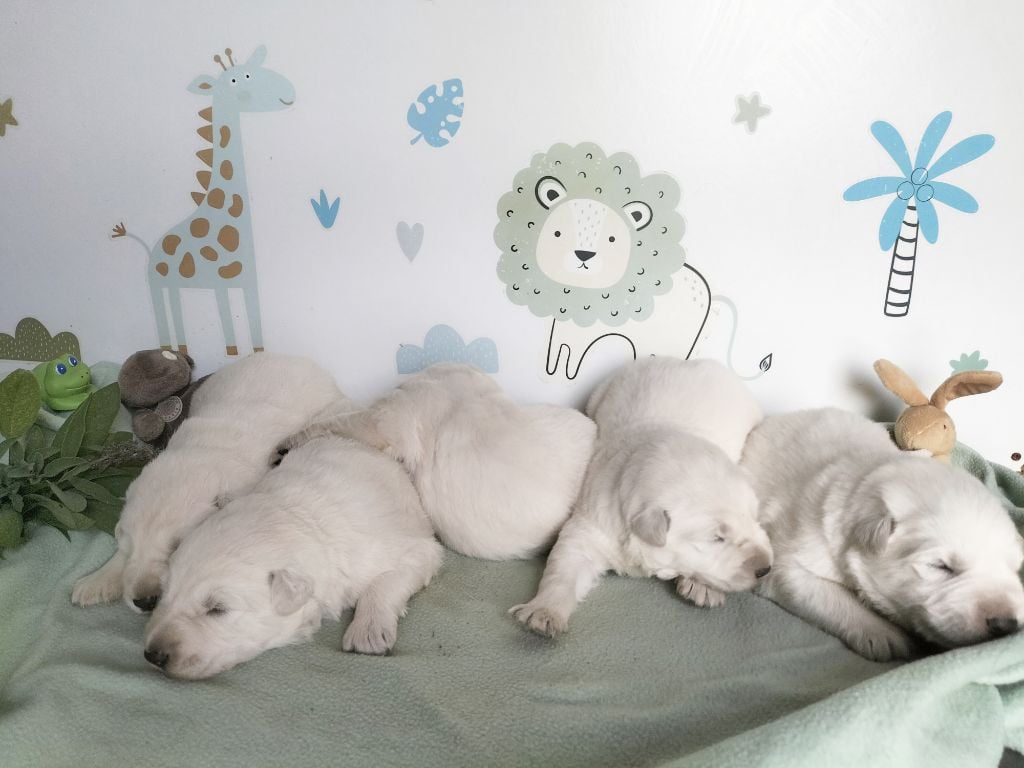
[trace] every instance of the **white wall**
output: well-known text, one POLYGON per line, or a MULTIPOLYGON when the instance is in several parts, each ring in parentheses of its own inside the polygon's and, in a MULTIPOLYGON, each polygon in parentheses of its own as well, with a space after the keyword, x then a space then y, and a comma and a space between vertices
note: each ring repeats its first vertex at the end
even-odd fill
MULTIPOLYGON (((5 0, 0 10, 0 104, 10 97, 17 122, 0 139, 0 332, 27 315, 78 334, 86 360, 117 360, 158 343, 142 248, 107 235, 120 220, 151 245, 191 211, 202 98, 185 91, 195 75, 220 73, 210 57, 229 45, 243 59, 261 43, 268 48, 267 66, 286 75, 296 87, 297 103, 283 111, 241 116, 267 349, 307 353, 327 362, 352 396, 371 397, 397 381, 395 353, 400 344, 421 344, 429 327, 446 322, 468 340, 488 336, 498 346, 499 380, 520 398, 577 403, 615 355, 609 350, 572 384, 542 373, 549 323, 507 300, 497 273, 496 204, 534 154, 558 143, 596 142, 607 152, 629 152, 645 173, 668 172, 681 186, 687 260, 740 309, 733 363, 745 375, 770 351, 773 367, 750 385, 771 411, 832 403, 891 418, 896 404, 877 386, 870 363, 883 355, 904 366, 929 392, 951 372, 948 361, 977 349, 1008 380, 999 391, 952 404, 961 439, 1002 462, 1024 447, 1024 372, 1015 313, 1024 272, 1016 235, 1024 198, 1024 115, 1016 34, 1024 21, 1024 6, 1015 2, 695 2, 487 2, 456 0, 401 2, 61 3, 48 0, 5 0), (974 215, 939 206, 939 241, 920 244, 911 315, 897 320, 881 313, 891 254, 879 249, 878 225, 890 197, 847 203, 841 193, 858 179, 899 173, 868 130, 876 119, 893 123, 913 150, 930 119, 948 109, 953 121, 939 153, 972 134, 994 134, 995 148, 942 180, 965 187, 981 204, 974 215), (412 144, 405 111, 425 86, 450 78, 463 81, 465 110, 459 133, 443 148, 412 144), (736 97, 757 92, 772 110, 753 134, 732 122, 736 97), (424 224, 423 247, 410 263, 394 233, 398 221, 424 224), (308 202, 321 190, 342 200, 333 228, 323 229, 308 202)), ((212 294, 199 291, 183 300, 189 349, 207 371, 228 360, 212 294)), ((724 358, 730 314, 713 310, 697 354, 724 358)))

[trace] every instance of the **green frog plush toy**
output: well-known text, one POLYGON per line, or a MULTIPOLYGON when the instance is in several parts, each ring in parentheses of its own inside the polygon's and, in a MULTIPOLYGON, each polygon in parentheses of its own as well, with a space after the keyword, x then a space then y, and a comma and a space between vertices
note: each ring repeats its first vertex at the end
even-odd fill
POLYGON ((70 411, 78 408, 95 388, 91 383, 90 367, 71 353, 47 362, 41 363, 32 370, 38 384, 41 397, 45 405, 54 411, 70 411))

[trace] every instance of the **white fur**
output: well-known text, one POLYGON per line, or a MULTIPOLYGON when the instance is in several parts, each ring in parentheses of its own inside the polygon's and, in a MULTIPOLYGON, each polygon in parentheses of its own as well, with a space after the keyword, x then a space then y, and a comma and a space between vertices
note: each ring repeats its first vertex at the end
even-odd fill
POLYGON ((891 441, 884 426, 833 408, 769 417, 751 434, 741 463, 749 470, 762 503, 761 515, 776 554, 772 573, 759 584, 759 593, 844 641, 853 651, 880 662, 912 654, 911 631, 945 648, 987 640, 992 634, 987 619, 1024 621, 1024 592, 1018 574, 1024 556, 1019 535, 997 499, 975 478, 964 471, 925 457, 901 452, 891 441), (942 563, 953 567, 954 574, 942 569, 942 563))
POLYGON ((308 359, 261 352, 227 366, 210 376, 198 389, 192 401, 190 415, 172 437, 166 449, 150 462, 127 490, 125 505, 115 532, 119 548, 103 567, 76 582, 71 601, 82 606, 123 598, 136 611, 133 601, 156 597, 168 557, 183 537, 216 508, 217 500, 246 492, 267 472, 266 454, 282 439, 302 426, 340 395, 332 375, 308 359))
POLYGON ((612 570, 623 575, 677 579, 677 593, 701 606, 721 605, 725 592, 753 589, 759 574, 771 566, 771 549, 766 535, 757 522, 757 500, 744 474, 735 463, 747 434, 761 417, 760 409, 737 377, 718 363, 658 357, 633 362, 600 386, 589 401, 588 412, 598 424, 598 440, 577 505, 552 550, 537 594, 529 603, 510 609, 519 621, 535 631, 551 636, 565 630, 571 613, 605 571, 612 570))
POLYGON ((407 475, 391 458, 353 440, 323 436, 293 451, 247 495, 235 499, 194 529, 170 559, 163 595, 145 630, 147 658, 173 677, 195 679, 209 677, 272 648, 308 639, 325 617, 337 619, 343 610, 354 605, 356 611, 342 639, 343 650, 375 654, 387 653, 395 643, 398 621, 412 595, 430 583, 444 557, 407 475))
POLYGON ((529 558, 549 548, 570 512, 584 475, 596 432, 595 424, 576 410, 548 405, 518 405, 506 396, 489 376, 468 365, 446 364, 433 366, 407 379, 394 391, 363 411, 353 412, 350 403, 340 402, 337 415, 318 421, 283 445, 291 448, 321 434, 338 434, 355 438, 384 451, 401 461, 411 476, 438 537, 451 549, 470 556, 491 559, 529 558))

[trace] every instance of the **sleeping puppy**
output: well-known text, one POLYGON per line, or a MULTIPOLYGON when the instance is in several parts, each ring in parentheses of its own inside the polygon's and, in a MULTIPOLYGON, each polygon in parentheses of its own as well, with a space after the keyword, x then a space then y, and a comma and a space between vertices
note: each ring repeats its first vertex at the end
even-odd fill
POLYGON ((431 367, 406 379, 398 388, 368 408, 353 412, 350 402, 340 401, 337 412, 316 422, 281 445, 281 451, 289 450, 320 434, 336 434, 355 438, 401 461, 412 478, 437 535, 449 548, 466 555, 495 560, 531 557, 550 548, 577 495, 591 453, 596 429, 592 421, 576 410, 548 405, 519 405, 506 396, 489 376, 469 365, 445 364, 431 367))
POLYGON ((761 516, 775 550, 775 567, 757 588, 760 594, 844 641, 853 651, 877 662, 905 658, 912 654, 911 632, 945 648, 966 645, 1015 632, 1024 620, 1024 591, 1018 573, 1024 559, 1021 539, 999 501, 977 480, 964 471, 929 458, 900 451, 892 442, 885 427, 853 414, 832 408, 769 417, 751 434, 741 463, 749 470, 762 503, 761 516))
POLYGON ((676 579, 677 593, 699 605, 721 605, 725 592, 749 590, 771 569, 772 555, 767 536, 757 522, 757 499, 744 473, 735 463, 745 436, 761 417, 761 411, 735 375, 713 361, 685 361, 659 357, 633 362, 594 392, 587 409, 599 426, 598 443, 573 514, 563 528, 550 555, 537 595, 529 603, 511 608, 517 620, 538 633, 550 636, 565 631, 571 613, 605 571, 612 570, 622 575, 676 579))
POLYGON ((222 511, 201 523, 171 557, 163 595, 146 628, 145 658, 173 678, 205 679, 269 649, 309 639, 325 615, 336 620, 344 609, 355 605, 355 613, 341 641, 343 650, 372 654, 385 654, 395 643, 398 622, 411 596, 427 585, 439 569, 444 556, 406 473, 392 459, 356 441, 335 437, 319 437, 291 453, 248 494, 230 501, 222 511))
POLYGON ((192 399, 190 415, 172 437, 166 449, 150 462, 127 490, 126 501, 116 528, 117 550, 103 567, 76 582, 71 601, 82 606, 123 598, 134 610, 151 611, 160 594, 160 581, 170 555, 182 538, 216 508, 218 498, 241 494, 253 486, 267 471, 266 454, 284 437, 298 429, 340 395, 332 376, 308 359, 261 352, 227 366, 210 376, 192 399))

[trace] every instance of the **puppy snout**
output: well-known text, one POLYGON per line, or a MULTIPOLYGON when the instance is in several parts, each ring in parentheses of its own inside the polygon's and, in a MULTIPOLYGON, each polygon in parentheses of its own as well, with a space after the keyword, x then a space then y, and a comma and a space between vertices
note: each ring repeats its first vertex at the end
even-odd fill
POLYGON ((990 617, 986 619, 986 623, 990 637, 995 638, 1003 637, 1017 632, 1019 628, 1019 623, 1017 619, 1013 617, 990 617))
POLYGON ((768 574, 771 569, 771 557, 766 553, 759 553, 745 560, 745 567, 754 573, 755 577, 759 579, 768 574))
POLYGON ((155 608, 159 599, 159 595, 151 595, 146 597, 136 598, 132 600, 133 604, 142 612, 152 612, 155 608))
POLYGON ((151 664, 163 670, 166 666, 169 660, 169 654, 157 648, 147 648, 144 652, 145 659, 151 664))

